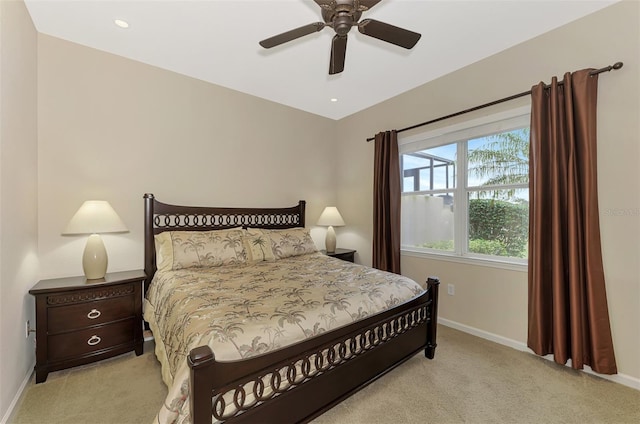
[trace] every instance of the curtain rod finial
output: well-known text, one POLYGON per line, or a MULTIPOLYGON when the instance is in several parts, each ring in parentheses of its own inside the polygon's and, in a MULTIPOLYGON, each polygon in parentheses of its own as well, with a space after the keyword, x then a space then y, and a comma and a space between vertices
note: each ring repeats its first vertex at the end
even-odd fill
POLYGON ((612 69, 617 70, 623 67, 623 62, 616 62, 612 67, 612 69))

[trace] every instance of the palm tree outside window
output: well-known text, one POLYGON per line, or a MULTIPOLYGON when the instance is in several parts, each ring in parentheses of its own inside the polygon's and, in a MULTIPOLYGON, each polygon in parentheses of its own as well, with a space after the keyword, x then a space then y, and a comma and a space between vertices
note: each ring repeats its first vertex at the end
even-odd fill
POLYGON ((529 189, 528 179, 529 165, 529 136, 528 115, 521 114, 512 118, 492 121, 484 125, 448 132, 444 129, 435 137, 401 144, 402 208, 402 249, 466 257, 494 259, 526 264, 528 239, 529 189))

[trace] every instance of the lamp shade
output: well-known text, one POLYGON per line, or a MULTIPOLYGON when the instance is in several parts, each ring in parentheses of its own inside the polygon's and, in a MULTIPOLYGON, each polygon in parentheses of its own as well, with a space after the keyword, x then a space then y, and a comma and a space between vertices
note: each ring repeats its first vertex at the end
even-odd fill
POLYGON ((103 233, 126 232, 128 229, 112 207, 107 201, 95 200, 90 200, 84 202, 71 219, 62 234, 68 235, 77 234, 94 234, 103 233))
POLYGON ((317 225, 322 226, 344 226, 345 223, 341 215, 336 207, 332 206, 327 206, 322 213, 317 221, 317 225))
POLYGON ((85 275, 88 280, 95 280, 104 278, 108 265, 108 256, 103 241, 98 233, 109 233, 124 232, 128 231, 125 225, 115 211, 107 201, 92 200, 84 202, 71 219, 63 233, 64 235, 85 234, 91 234, 88 239, 84 250, 82 262, 83 268, 85 275))
POLYGON ((336 246, 336 235, 333 226, 344 226, 345 223, 337 208, 333 206, 327 206, 323 211, 317 222, 317 225, 324 226, 328 226, 328 227, 325 239, 326 251, 330 253, 335 252, 336 246))

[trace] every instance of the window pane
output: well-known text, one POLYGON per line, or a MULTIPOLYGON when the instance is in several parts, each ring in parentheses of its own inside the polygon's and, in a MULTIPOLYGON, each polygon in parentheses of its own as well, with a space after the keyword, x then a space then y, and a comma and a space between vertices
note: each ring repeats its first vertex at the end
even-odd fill
POLYGON ((403 187, 403 192, 435 190, 455 188, 455 167, 456 143, 405 154, 402 155, 403 187))
POLYGON ((453 215, 454 199, 452 192, 445 194, 432 195, 416 194, 406 194, 402 196, 402 246, 429 248, 447 251, 454 251, 454 219, 453 215))
POLYGON ((527 258, 528 254, 528 227, 529 205, 527 188, 526 189, 475 191, 469 193, 468 227, 469 231, 468 236, 469 252, 506 257, 527 258))
POLYGON ((467 187, 475 187, 485 185, 516 184, 528 184, 529 142, 529 129, 525 128, 508 132, 496 134, 471 140, 467 143, 468 166, 467 187))

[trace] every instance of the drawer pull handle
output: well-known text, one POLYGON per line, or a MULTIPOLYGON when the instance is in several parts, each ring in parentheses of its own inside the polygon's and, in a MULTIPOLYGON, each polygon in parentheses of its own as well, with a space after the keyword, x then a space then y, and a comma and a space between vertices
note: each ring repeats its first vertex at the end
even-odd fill
POLYGON ((101 342, 101 338, 99 336, 95 335, 93 335, 87 342, 88 345, 93 346, 94 346, 100 343, 101 342))
POLYGON ((90 319, 94 319, 98 318, 101 314, 101 313, 99 310, 93 309, 87 314, 87 317, 90 319))

